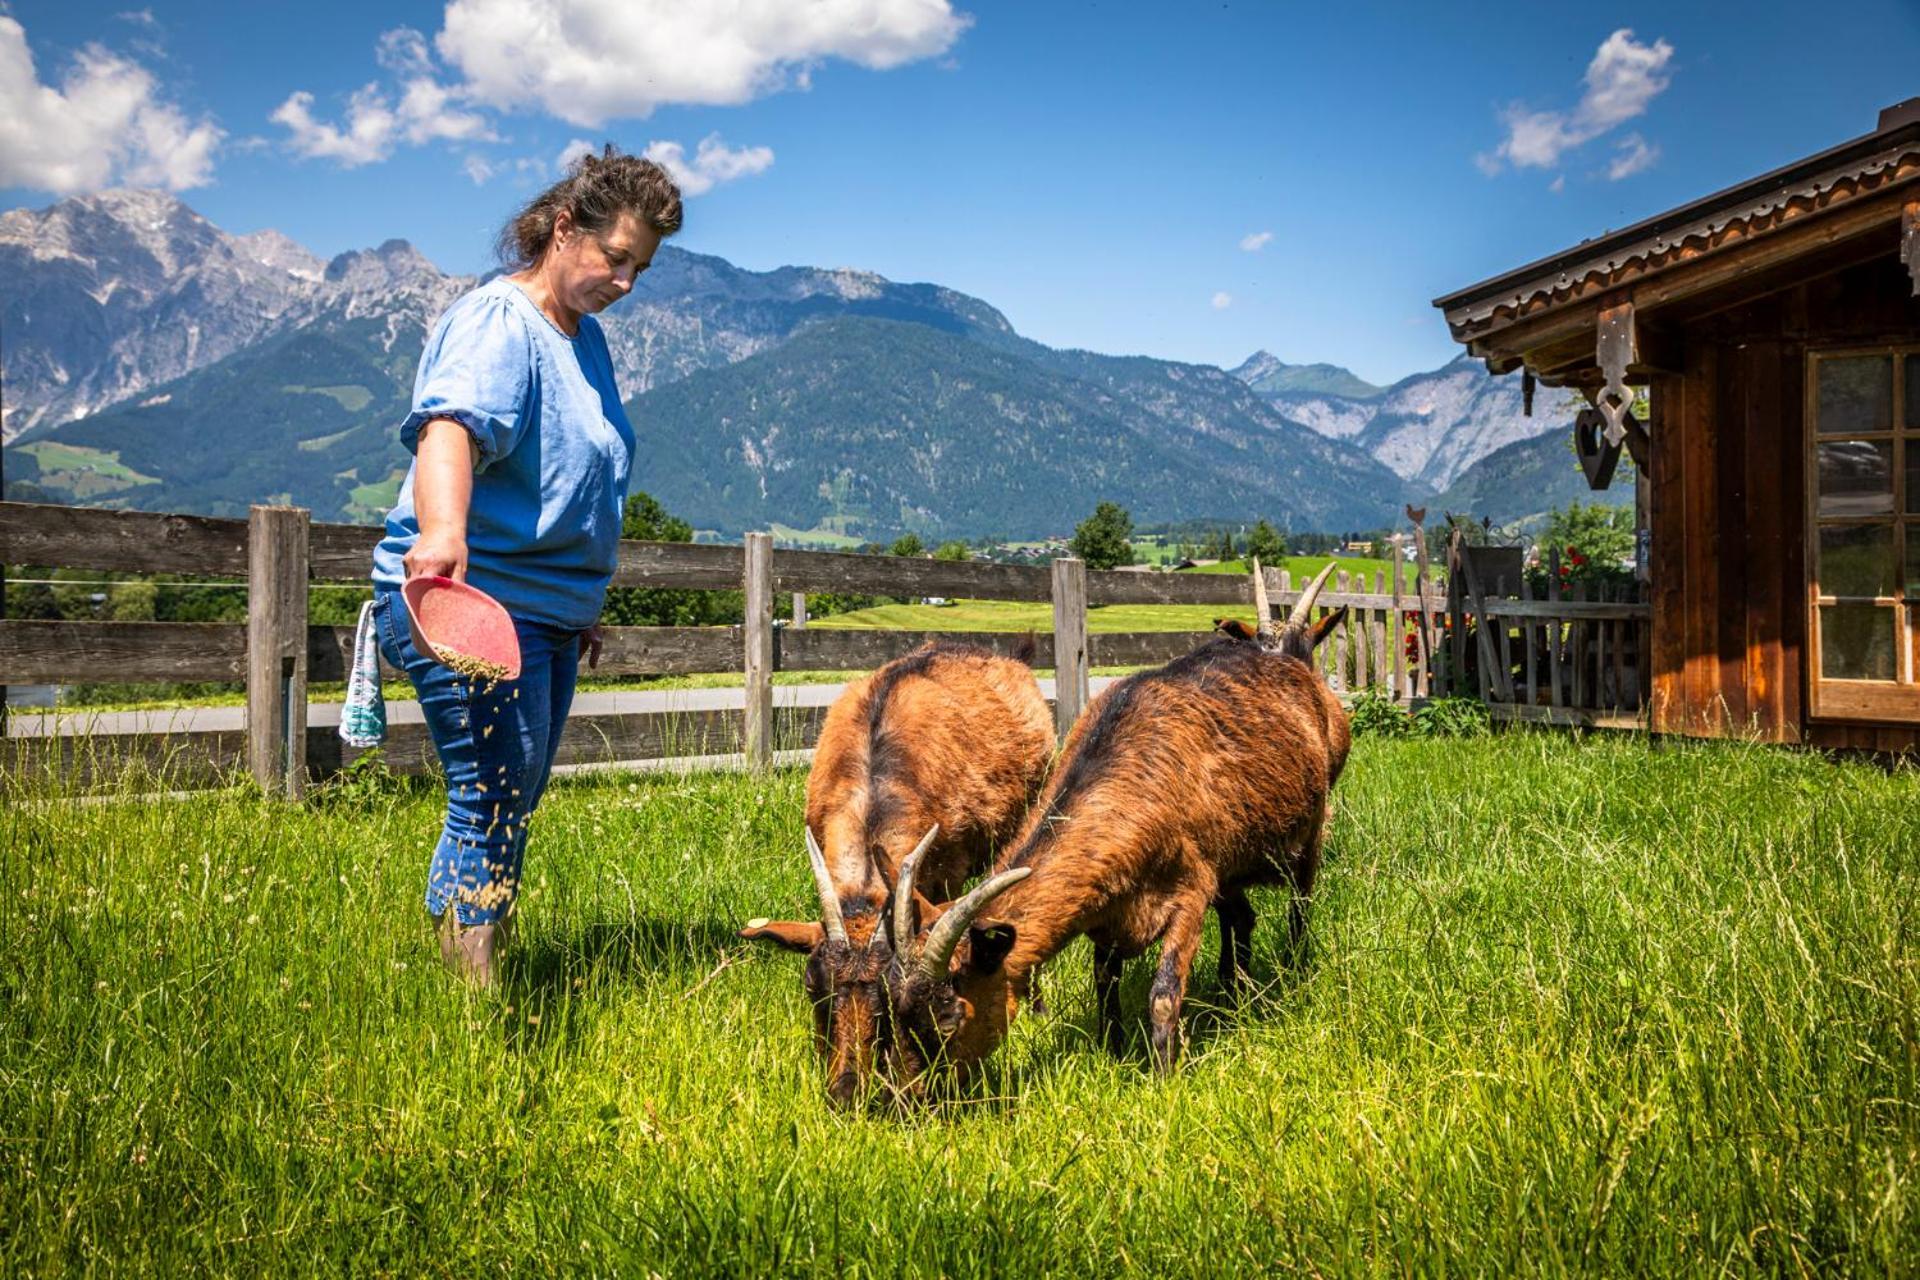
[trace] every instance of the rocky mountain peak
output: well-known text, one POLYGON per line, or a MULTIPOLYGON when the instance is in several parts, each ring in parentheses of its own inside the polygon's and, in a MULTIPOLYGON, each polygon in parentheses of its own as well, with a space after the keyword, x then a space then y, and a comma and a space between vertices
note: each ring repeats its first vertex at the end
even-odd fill
POLYGON ((1327 363, 1296 365, 1286 363, 1264 349, 1257 351, 1230 373, 1261 394, 1296 393, 1338 396, 1346 399, 1363 400, 1378 396, 1384 389, 1367 382, 1343 367, 1327 363))
POLYGON ((326 263, 297 242, 279 231, 268 229, 234 237, 234 242, 245 256, 262 265, 310 283, 319 283, 324 277, 326 263))
POLYGON ((1230 371, 1232 375, 1251 385, 1288 367, 1275 356, 1264 349, 1259 349, 1251 355, 1238 366, 1230 371))
POLYGON ((327 282, 355 287, 378 287, 441 279, 445 274, 405 239, 389 239, 376 248, 343 252, 327 263, 323 276, 327 282))

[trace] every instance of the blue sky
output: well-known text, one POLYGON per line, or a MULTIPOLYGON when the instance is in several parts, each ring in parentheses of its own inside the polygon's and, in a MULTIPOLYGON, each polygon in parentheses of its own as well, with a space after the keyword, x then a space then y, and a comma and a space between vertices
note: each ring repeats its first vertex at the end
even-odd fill
POLYGON ((698 186, 679 243, 758 270, 788 264, 851 266, 956 287, 1001 308, 1022 333, 1051 344, 1232 365, 1262 346, 1289 362, 1332 361, 1384 383, 1454 356, 1431 298, 1872 129, 1878 108, 1920 93, 1920 0, 1807 5, 1685 6, 944 3, 940 0, 733 0, 477 0, 316 6, 18 1, 0 6, 0 207, 36 206, 104 185, 167 185, 228 231, 277 228, 324 255, 402 236, 447 270, 482 270, 497 225, 550 175, 569 142, 611 140, 633 151, 667 143, 698 186))

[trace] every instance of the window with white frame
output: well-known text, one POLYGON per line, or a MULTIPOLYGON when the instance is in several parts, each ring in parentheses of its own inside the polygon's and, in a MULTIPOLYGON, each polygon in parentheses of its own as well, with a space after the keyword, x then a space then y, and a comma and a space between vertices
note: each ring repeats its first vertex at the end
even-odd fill
POLYGON ((1815 353, 1810 356, 1808 387, 1808 561, 1811 711, 1816 717, 1920 722, 1920 505, 1920 345, 1815 353))

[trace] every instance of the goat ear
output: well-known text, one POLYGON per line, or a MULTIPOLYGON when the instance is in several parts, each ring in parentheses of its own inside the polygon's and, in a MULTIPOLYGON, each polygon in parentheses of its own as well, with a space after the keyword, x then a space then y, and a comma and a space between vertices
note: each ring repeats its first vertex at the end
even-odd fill
POLYGON ((1239 619, 1222 617, 1214 620, 1214 631, 1239 639, 1250 641, 1257 638, 1256 630, 1239 619))
POLYGON ((1016 941, 1016 928, 1010 924, 994 922, 980 922, 969 926, 969 968, 974 974, 987 975, 998 971, 1016 941))
POLYGON ((775 921, 759 918, 749 922, 737 935, 745 939, 770 941, 784 949, 804 953, 811 952, 825 937, 824 927, 819 922, 775 921))
POLYGON ((1331 611, 1325 617, 1307 627, 1311 647, 1318 647, 1347 614, 1347 606, 1342 606, 1331 611))

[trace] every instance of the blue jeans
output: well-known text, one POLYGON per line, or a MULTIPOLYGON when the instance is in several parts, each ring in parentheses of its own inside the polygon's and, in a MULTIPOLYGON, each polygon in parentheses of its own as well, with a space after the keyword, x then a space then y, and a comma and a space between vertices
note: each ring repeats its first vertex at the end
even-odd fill
POLYGON ((451 905, 463 926, 495 923, 509 912, 521 880, 528 822, 546 786, 575 689, 580 632, 514 619, 523 663, 520 677, 491 685, 462 676, 420 652, 413 644, 404 604, 396 591, 379 591, 375 601, 376 628, 384 660, 405 671, 415 689, 446 778, 448 800, 443 830, 431 858, 425 902, 428 912, 439 918, 451 905))

